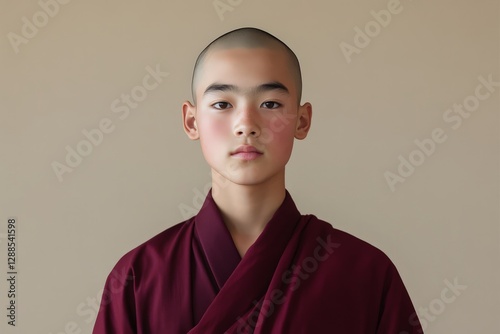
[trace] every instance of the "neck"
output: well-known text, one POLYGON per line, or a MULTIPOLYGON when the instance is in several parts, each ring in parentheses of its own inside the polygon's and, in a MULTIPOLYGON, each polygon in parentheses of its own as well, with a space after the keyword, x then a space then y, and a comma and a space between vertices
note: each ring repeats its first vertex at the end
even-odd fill
POLYGON ((284 200, 285 196, 284 172, 274 178, 270 182, 266 182, 256 185, 242 185, 231 182, 227 180, 221 180, 221 175, 212 170, 212 196, 220 211, 223 219, 242 258, 249 247, 253 244, 284 200))

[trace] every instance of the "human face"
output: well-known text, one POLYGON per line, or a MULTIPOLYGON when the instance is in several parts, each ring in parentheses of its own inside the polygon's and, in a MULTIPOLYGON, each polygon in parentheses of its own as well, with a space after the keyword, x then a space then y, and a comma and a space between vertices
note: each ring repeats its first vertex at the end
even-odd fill
POLYGON ((196 134, 193 139, 200 139, 202 151, 207 162, 211 166, 212 170, 233 183, 244 185, 253 185, 271 182, 277 178, 283 178, 285 166, 289 159, 292 151, 294 138, 303 139, 309 127, 310 105, 299 106, 294 77, 290 72, 286 53, 280 49, 258 48, 211 49, 207 54, 202 65, 195 89, 197 104, 191 107, 196 134), (254 151, 250 152, 238 153, 238 149, 254 151))

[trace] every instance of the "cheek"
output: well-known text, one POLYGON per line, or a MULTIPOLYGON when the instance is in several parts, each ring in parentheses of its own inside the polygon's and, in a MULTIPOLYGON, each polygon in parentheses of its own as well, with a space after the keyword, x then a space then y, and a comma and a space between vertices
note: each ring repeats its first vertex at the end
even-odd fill
POLYGON ((205 154, 217 153, 220 154, 222 149, 220 145, 226 143, 226 144, 230 142, 228 138, 231 134, 229 130, 228 125, 220 120, 207 119, 203 119, 198 122, 199 131, 200 135, 200 142, 202 149, 205 154))
POLYGON ((277 157, 279 158, 279 160, 287 161, 290 157, 292 151, 293 145, 293 137, 292 137, 286 136, 288 137, 278 137, 274 146, 273 144, 273 148, 277 157))
POLYGON ((292 151, 294 140, 294 128, 289 126, 285 126, 279 131, 272 131, 269 137, 269 141, 266 145, 269 150, 273 152, 273 156, 278 160, 286 162, 290 157, 292 151))

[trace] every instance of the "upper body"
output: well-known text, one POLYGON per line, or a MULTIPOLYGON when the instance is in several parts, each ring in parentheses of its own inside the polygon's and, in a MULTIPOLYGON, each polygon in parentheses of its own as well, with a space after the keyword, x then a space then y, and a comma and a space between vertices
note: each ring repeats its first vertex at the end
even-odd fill
POLYGON ((197 216, 168 229, 132 250, 120 259, 109 276, 103 295, 103 302, 93 333, 153 334, 158 333, 222 333, 292 333, 387 334, 422 333, 409 296, 394 265, 382 251, 351 235, 336 229, 313 215, 300 215, 288 191, 283 201, 258 238, 242 258, 238 252, 210 191, 197 216))
POLYGON ((204 206, 196 216, 167 230, 130 252, 120 260, 106 283, 110 291, 103 300, 94 333, 314 333, 421 333, 410 299, 393 264, 382 252, 310 215, 301 216, 285 188, 285 167, 291 155, 294 141, 305 139, 311 126, 312 106, 308 102, 301 104, 302 79, 298 59, 285 44, 266 32, 251 28, 242 28, 221 36, 204 49, 196 61, 192 85, 193 103, 186 101, 182 108, 183 128, 190 139, 200 141, 203 154, 211 169, 212 187, 204 206), (123 284, 117 284, 116 272, 126 274, 123 284))

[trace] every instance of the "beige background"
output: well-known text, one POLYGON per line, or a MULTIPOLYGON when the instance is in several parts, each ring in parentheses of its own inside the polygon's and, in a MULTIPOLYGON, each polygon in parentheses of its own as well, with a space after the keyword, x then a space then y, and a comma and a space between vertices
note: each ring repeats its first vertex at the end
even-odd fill
POLYGON ((209 41, 230 29, 249 25, 265 29, 287 42, 301 60, 304 76, 304 100, 313 103, 313 125, 309 138, 297 143, 287 171, 287 186, 302 213, 311 213, 383 249, 397 265, 417 309, 427 308, 426 333, 500 333, 499 256, 499 86, 456 130, 442 118, 446 110, 474 95, 479 75, 499 82, 499 0, 400 1, 400 13, 392 15, 390 23, 348 62, 340 48, 342 41, 355 46, 355 26, 362 28, 375 19, 370 12, 387 9, 389 0, 351 1, 219 0, 231 8, 219 17, 212 1, 77 1, 59 5, 59 11, 16 51, 8 37, 11 32, 22 37, 23 16, 33 23, 33 15, 44 24, 38 1, 1 1, 0 17, 1 46, 0 117, 1 176, 0 209, 0 277, 6 277, 6 221, 11 215, 18 218, 18 327, 12 328, 6 324, 6 279, 0 279, 1 333, 90 333, 95 319, 91 306, 113 265, 125 252, 168 227, 187 218, 180 209, 197 209, 210 178, 197 141, 191 143, 182 131, 180 107, 183 100, 190 99, 190 76, 196 56, 209 41), (429 138, 434 128, 442 128, 447 139, 402 183, 397 183, 393 192, 384 178, 385 171, 397 172, 400 154, 407 159, 417 147, 414 141, 429 138), (52 167, 54 161, 65 164, 66 146, 74 148, 85 138, 81 131, 95 128, 107 117, 115 127, 72 172, 63 174, 60 183, 52 167), (147 67, 157 67, 170 74, 123 120, 110 108, 113 101, 141 84, 147 67), (467 288, 449 304, 441 301, 441 292, 455 279, 467 288))

